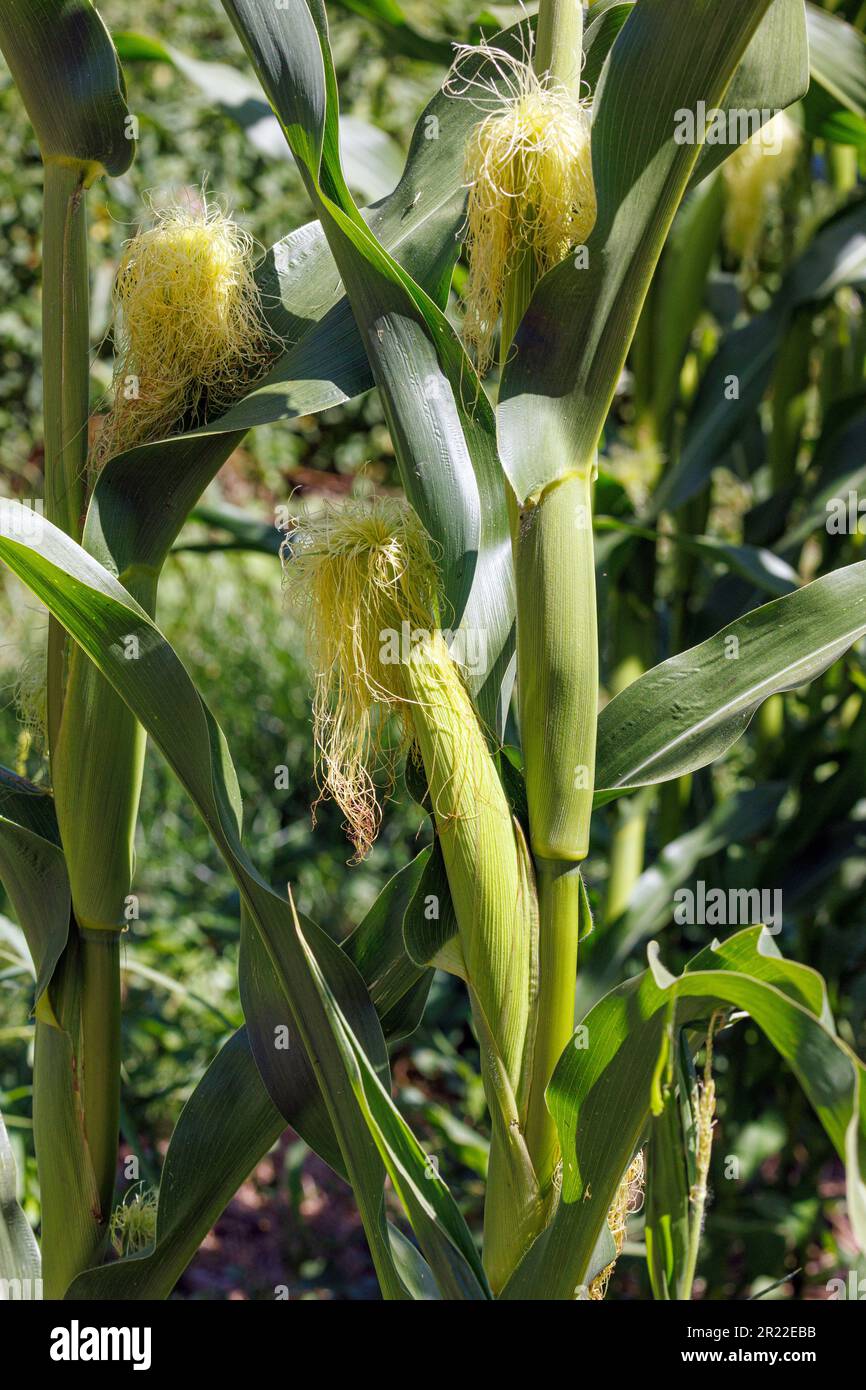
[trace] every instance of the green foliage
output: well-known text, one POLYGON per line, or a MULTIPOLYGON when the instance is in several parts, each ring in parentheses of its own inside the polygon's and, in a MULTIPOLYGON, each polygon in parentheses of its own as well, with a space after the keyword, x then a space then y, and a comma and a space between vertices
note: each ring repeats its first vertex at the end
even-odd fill
MULTIPOLYGON (((796 1295, 850 1260, 866 1238, 861 1168, 866 1043, 862 538, 841 504, 862 485, 864 360, 862 164, 866 47, 857 6, 646 0, 591 8, 584 78, 595 93, 594 166, 600 207, 586 271, 569 259, 540 281, 497 384, 480 381, 454 330, 465 147, 478 112, 438 90, 449 34, 479 36, 457 7, 432 21, 409 5, 225 0, 246 55, 218 10, 154 5, 136 15, 136 33, 109 0, 135 112, 140 159, 89 195, 97 336, 120 243, 139 215, 141 192, 210 183, 268 248, 257 274, 272 329, 283 341, 271 378, 204 430, 110 459, 90 499, 81 547, 75 518, 26 533, 20 507, 1 502, 0 1096, 19 1170, 18 1194, 33 1225, 41 1214, 29 1145, 33 962, 43 1251, 50 1290, 70 1297, 167 1297, 231 1196, 288 1124, 338 1181, 349 1178, 384 1297, 691 1297, 695 1267, 706 1296, 796 1295), (538 912, 531 978, 540 977, 523 1068, 514 1079, 498 1073, 501 1040, 473 998, 474 1038, 462 981, 425 968, 434 957, 461 974, 450 936, 465 886, 439 842, 423 772, 410 764, 373 856, 348 871, 339 816, 326 807, 314 832, 307 653, 282 606, 274 522, 300 468, 402 486, 436 541, 452 623, 487 634, 490 665, 468 684, 493 748, 490 762, 536 859, 525 890, 538 912), (41 599, 107 680, 107 709, 129 707, 150 735, 122 963, 125 1151, 141 1160, 126 1209, 161 1188, 155 1228, 103 1264, 92 1190, 104 1182, 81 1147, 78 1092, 65 1079, 86 1059, 95 981, 87 982, 87 942, 70 916, 44 753, 11 706, 21 669, 39 650, 35 598, 41 599), (721 146, 679 146, 670 138, 674 112, 701 97, 728 107, 790 107, 802 130, 793 174, 761 195, 754 246, 742 260, 725 235, 733 195, 721 146), (540 528, 528 556, 518 620, 518 706, 511 706, 514 649, 511 539, 576 468, 601 470, 585 510, 594 510, 599 612, 565 527, 554 547, 540 528), (693 1054, 722 1015, 741 1014, 715 1038, 716 1141, 705 1233, 697 1196, 693 1054), (539 803, 567 801, 578 761, 592 841, 557 840, 555 866, 536 829, 539 803), (728 905, 747 887, 785 902, 769 920, 785 955, 728 905), (647 1218, 631 1220, 622 1250, 631 1164, 646 1142, 647 1218), (363 218, 356 199, 393 182, 396 144, 409 152, 398 188, 363 218), (727 903, 721 918, 676 908, 708 884, 727 903), (69 1187, 69 1237, 60 1239, 55 1193, 69 1187)), ((8 189, 22 194, 20 220, 0 200, 0 274, 11 306, 0 319, 0 419, 15 448, 2 490, 30 499, 39 489, 36 287, 39 166, 12 87, 0 88, 9 115, 8 189)), ((5 1262, 28 1257, 27 1233, 6 1181, 5 1262)), ((84 1064, 88 1134, 96 1092, 114 1158, 109 1086, 84 1064)), ((108 344, 95 364, 92 403, 108 382, 108 344)), ((46 258, 58 273, 56 219, 45 222, 46 258)), ((285 1185, 297 1203, 299 1150, 290 1150, 285 1185)))

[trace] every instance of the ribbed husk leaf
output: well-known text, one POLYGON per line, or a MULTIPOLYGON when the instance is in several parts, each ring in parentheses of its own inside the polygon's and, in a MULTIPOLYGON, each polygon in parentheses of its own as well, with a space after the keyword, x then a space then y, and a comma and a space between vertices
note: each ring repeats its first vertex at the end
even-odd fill
POLYGON ((510 809, 472 704, 440 634, 436 634, 415 648, 401 668, 411 709, 412 727, 423 759, 455 912, 467 979, 482 1009, 513 1088, 518 1085, 526 1035, 530 999, 531 931, 510 809))
POLYGON ((146 740, 142 728, 87 657, 76 646, 71 654, 69 678, 59 739, 53 757, 55 802, 77 921, 83 929, 119 932, 127 925, 126 910, 134 866, 134 840, 146 740))

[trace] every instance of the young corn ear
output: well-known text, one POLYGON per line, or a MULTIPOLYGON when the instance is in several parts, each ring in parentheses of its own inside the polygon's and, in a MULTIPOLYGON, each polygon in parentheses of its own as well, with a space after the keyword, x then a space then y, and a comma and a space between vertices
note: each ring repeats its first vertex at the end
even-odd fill
POLYGON ((466 149, 464 178, 468 188, 466 235, 469 276, 465 299, 464 339, 474 352, 480 373, 489 368, 497 321, 504 305, 509 282, 528 257, 530 281, 562 261, 571 247, 585 242, 597 218, 590 145, 590 113, 587 105, 550 75, 538 75, 530 62, 484 44, 480 49, 460 48, 450 81, 451 94, 475 101, 489 110, 470 136, 466 149), (491 82, 461 81, 461 71, 467 59, 481 53, 492 63, 503 90, 491 82))
POLYGON ((253 238, 202 196, 201 207, 176 205, 156 214, 155 226, 140 232, 125 245, 115 279, 114 292, 116 357, 112 405, 104 420, 91 457, 91 467, 98 471, 110 456, 135 446, 202 423, 223 413, 267 367, 276 345, 263 317, 258 289, 253 274, 253 238))
MULTIPOLYGON (((263 316, 253 270, 253 239, 203 196, 200 205, 175 205, 157 215, 155 225, 132 238, 125 246, 114 284, 116 357, 113 404, 104 420, 90 460, 94 472, 116 453, 198 423, 224 410, 267 365, 273 344, 263 316)), ((123 930, 134 862, 133 840, 138 811, 145 742, 141 727, 89 660, 75 647, 70 658, 62 720, 51 760, 59 823, 68 865, 77 921, 87 930, 123 930)), ((138 580, 135 596, 151 612, 155 601, 155 580, 145 575, 138 580)))
MULTIPOLYGON (((518 1086, 529 1011, 531 950, 518 850, 511 814, 483 731, 439 627, 439 579, 428 536, 411 507, 385 498, 369 505, 353 502, 299 522, 285 567, 287 587, 295 604, 304 610, 316 672, 314 723, 321 793, 339 803, 359 857, 369 850, 382 816, 375 779, 388 714, 398 717, 398 748, 416 744, 424 765, 455 912, 466 979, 514 1089, 518 1086)), ((394 746, 385 760, 393 765, 394 746)))
POLYGON ((802 141, 799 129, 784 111, 780 111, 764 126, 733 153, 723 166, 727 195, 723 230, 727 247, 743 261, 754 257, 770 203, 790 176, 797 161, 802 141))

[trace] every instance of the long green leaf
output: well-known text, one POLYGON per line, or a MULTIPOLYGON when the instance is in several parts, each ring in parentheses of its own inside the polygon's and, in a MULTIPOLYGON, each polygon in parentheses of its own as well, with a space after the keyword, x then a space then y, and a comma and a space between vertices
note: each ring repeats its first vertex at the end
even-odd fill
POLYGON ((677 508, 702 489, 714 467, 722 462, 726 451, 760 403, 770 381, 780 341, 787 330, 792 315, 801 305, 824 302, 843 286, 866 283, 866 201, 860 200, 824 225, 786 277, 768 310, 726 335, 706 371, 688 418, 682 449, 675 467, 664 475, 651 503, 651 513, 677 508))
POLYGON ((55 818, 52 798, 48 793, 5 769, 0 768, 0 876, 25 936, 36 974, 36 1000, 40 998, 66 945, 70 920, 71 903, 69 883, 55 818))
MULTIPOLYGON (((143 610, 110 573, 47 521, 37 537, 22 538, 21 504, 0 502, 0 555, 43 601, 86 652, 159 746, 196 805, 238 885, 245 908, 256 927, 284 993, 295 1036, 310 1056, 363 1218, 373 1257, 386 1297, 409 1297, 396 1271, 382 1209, 382 1170, 378 1147, 389 1142, 378 1132, 370 1134, 371 1112, 345 1105, 347 1077, 343 1034, 337 1035, 320 993, 319 973, 328 971, 328 985, 352 1031, 352 1046, 364 1051, 355 1034, 379 1039, 378 1061, 384 1058, 381 1028, 362 981, 346 955, 309 923, 317 963, 315 976, 310 965, 311 941, 301 941, 293 927, 289 904, 267 885, 245 852, 240 839, 240 801, 236 776, 224 737, 169 644, 143 610), (130 635, 137 639, 138 660, 126 659, 130 635)), ((453 1278, 453 1262, 439 1270, 435 1248, 429 1260, 437 1277, 453 1278)))
POLYGON ((5 0, 0 17, 0 44, 37 135, 43 160, 77 164, 87 169, 87 183, 102 169, 114 176, 124 173, 132 161, 135 145, 126 102, 123 76, 108 32, 90 0, 5 0))
POLYGON ((842 568, 737 620, 700 645, 666 661, 639 678, 606 706, 598 719, 597 784, 600 794, 656 783, 689 773, 715 760, 742 735, 758 706, 771 695, 806 684, 824 671, 866 633, 866 561, 842 568))
POLYGON ((698 1023, 720 1008, 733 1007, 748 1012, 796 1075, 834 1146, 847 1165, 849 1210, 860 1244, 866 1241, 863 1183, 858 1150, 866 1133, 863 1066, 834 1031, 821 980, 811 969, 780 958, 769 936, 759 928, 752 928, 699 954, 678 979, 660 965, 651 947, 649 969, 606 996, 582 1021, 588 1045, 568 1046, 558 1065, 546 1094, 557 1123, 563 1150, 563 1187, 559 1206, 552 1222, 527 1253, 502 1297, 570 1299, 585 1280, 589 1262, 620 1180, 652 1116, 662 1111, 660 1075, 672 1039, 680 1028, 698 1023))

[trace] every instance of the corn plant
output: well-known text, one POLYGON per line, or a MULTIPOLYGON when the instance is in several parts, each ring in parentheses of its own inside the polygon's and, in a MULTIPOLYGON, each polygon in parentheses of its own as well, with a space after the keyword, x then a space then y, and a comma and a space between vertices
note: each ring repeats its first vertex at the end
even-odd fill
MULTIPOLYGON (((0 503, 0 557, 51 613, 44 696, 51 793, 7 772, 0 784, 0 872, 33 956, 36 977, 35 1132, 42 1206, 41 1269, 49 1298, 166 1298, 219 1212, 287 1124, 351 1185, 385 1299, 601 1299, 622 1246, 628 1213, 646 1196, 646 1252, 655 1297, 690 1298, 700 1253, 714 1115, 713 1047, 734 1016, 750 1016, 795 1075, 846 1167, 849 1211, 859 1243, 864 1242, 862 1064, 836 1030, 821 977, 782 955, 760 923, 706 946, 675 976, 652 943, 640 974, 609 980, 575 1013, 584 951, 596 962, 640 871, 641 856, 617 846, 611 904, 594 922, 582 869, 600 808, 686 779, 728 751, 766 700, 819 678, 866 634, 866 566, 856 561, 734 614, 724 627, 657 665, 642 661, 600 711, 595 513, 599 445, 627 356, 668 276, 678 208, 701 209, 747 132, 739 113, 784 111, 809 88, 809 53, 803 0, 637 0, 636 4, 541 0, 537 19, 458 50, 446 81, 419 119, 398 188, 362 214, 341 168, 338 96, 322 0, 223 0, 303 178, 315 219, 252 266, 243 236, 213 209, 173 210, 132 240, 117 275, 116 390, 95 447, 88 453, 86 190, 125 169, 134 153, 123 76, 110 37, 88 0, 9 0, 0 19, 0 41, 40 142, 45 169, 44 282, 45 516, 0 503), (340 946, 256 868, 227 739, 154 619, 160 570, 192 507, 246 430, 339 404, 375 385, 383 402, 405 496, 335 506, 291 522, 282 545, 285 587, 310 637, 319 795, 338 802, 357 858, 369 851, 383 815, 383 789, 405 755, 407 783, 430 818, 431 842, 389 882, 358 928, 340 946), (197 807, 239 888, 243 1026, 215 1057, 181 1113, 165 1159, 158 1202, 115 1202, 120 1066, 119 948, 129 911, 144 739, 150 736, 197 807), (459 978, 477 1041, 491 1136, 481 1243, 391 1096, 389 1046, 417 1027, 436 967, 459 978), (445 312, 461 239, 469 261, 462 339, 445 312), (683 112, 694 116, 691 138, 677 138, 683 112), (726 141, 703 139, 717 116, 726 141)), ((615 522, 628 544, 653 535, 656 514, 680 513, 703 458, 699 423, 658 483, 655 515, 615 522)), ((0 1241, 4 1278, 29 1278, 36 1260, 30 1231, 14 1211, 0 1241)), ((654 422, 662 433, 681 372, 667 361, 654 422)), ((633 655, 623 607, 612 614, 622 662, 633 655)), ((670 353, 686 352, 681 314, 670 353)))

